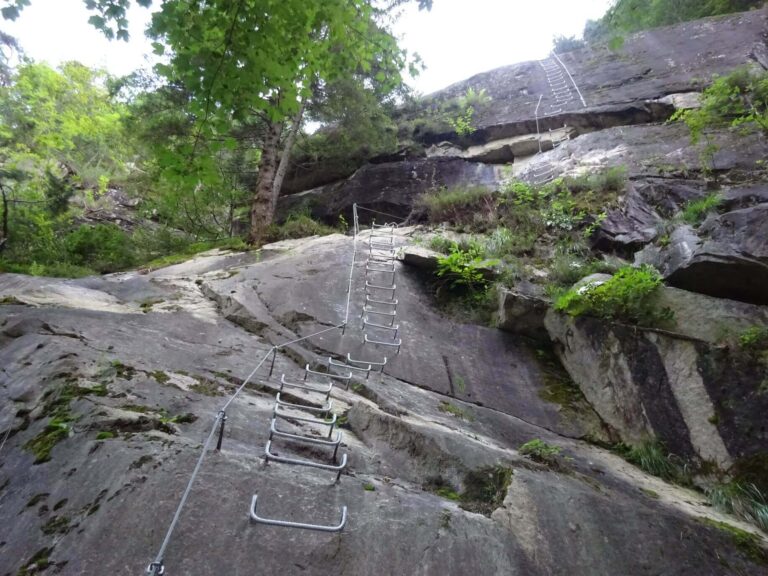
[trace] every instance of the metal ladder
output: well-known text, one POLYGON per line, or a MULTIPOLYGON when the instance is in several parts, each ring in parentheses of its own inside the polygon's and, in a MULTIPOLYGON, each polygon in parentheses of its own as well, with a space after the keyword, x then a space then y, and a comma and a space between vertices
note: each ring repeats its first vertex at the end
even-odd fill
MULTIPOLYGON (((348 456, 344 452, 339 458, 339 448, 342 442, 342 432, 337 430, 338 418, 332 412, 333 402, 330 397, 334 386, 341 385, 348 389, 354 377, 369 379, 371 372, 383 373, 388 360, 385 356, 371 360, 354 359, 349 352, 341 361, 329 355, 316 369, 306 363, 303 380, 291 381, 285 373, 281 375, 269 426, 269 435, 264 450, 264 457, 267 464, 272 462, 335 473, 334 483, 338 483, 348 463, 348 456), (276 446, 288 447, 301 444, 329 452, 326 460, 320 460, 288 456, 276 451, 276 446), (288 402, 281 396, 287 388, 316 398, 314 402, 302 397, 306 403, 288 402), (296 427, 309 426, 317 435, 307 435, 296 427), (281 425, 294 425, 292 429, 281 428, 281 425)), ((398 355, 402 342, 399 336, 399 325, 395 322, 398 302, 395 298, 395 224, 376 225, 374 220, 366 241, 368 249, 363 272, 364 298, 360 318, 363 344, 377 347, 395 348, 398 355)), ((257 510, 258 498, 255 494, 251 499, 250 518, 253 523, 326 532, 339 532, 344 529, 348 516, 347 506, 342 507, 338 524, 326 525, 291 521, 261 516, 257 510)), ((349 308, 360 231, 357 205, 353 205, 353 216, 355 249, 347 289, 347 318, 342 326, 342 338, 348 326, 349 308)), ((274 356, 270 374, 274 366, 274 356)))
POLYGON ((544 72, 551 92, 555 102, 549 105, 549 110, 543 116, 550 116, 561 113, 574 99, 574 93, 565 76, 565 72, 561 66, 557 61, 550 57, 542 61, 538 61, 544 72))

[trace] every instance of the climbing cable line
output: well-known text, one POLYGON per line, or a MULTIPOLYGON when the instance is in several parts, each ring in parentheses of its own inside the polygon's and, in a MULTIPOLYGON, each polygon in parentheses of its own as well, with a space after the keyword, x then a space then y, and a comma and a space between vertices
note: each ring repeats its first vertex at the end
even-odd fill
MULTIPOLYGON (((265 460, 336 472, 336 483, 347 463, 347 455, 343 454, 340 463, 336 463, 338 449, 341 442, 341 431, 333 435, 337 420, 335 415, 328 419, 332 405, 330 394, 335 381, 345 382, 347 390, 354 372, 366 373, 366 380, 375 366, 382 374, 388 358, 372 360, 354 360, 348 352, 345 361, 338 361, 328 356, 327 372, 319 372, 306 365, 303 382, 290 382, 282 374, 270 421, 269 437, 264 450, 265 460), (282 456, 272 452, 272 442, 277 438, 334 448, 331 464, 282 456), (319 407, 294 404, 282 400, 280 395, 285 387, 299 389, 309 393, 325 394, 325 404, 319 407), (298 422, 328 426, 329 431, 326 439, 301 435, 278 429, 277 421, 298 422), (307 381, 311 377, 326 377, 329 381, 326 389, 322 383, 307 381), (301 410, 312 413, 310 417, 292 415, 286 410, 301 410), (336 374, 332 370, 346 369, 348 374, 336 374)), ((367 239, 368 257, 365 263, 365 300, 361 317, 364 346, 395 348, 397 355, 400 351, 399 326, 394 325, 397 303, 395 296, 395 241, 394 232, 398 225, 394 222, 377 225, 374 218, 367 239), (386 316, 392 320, 372 321, 368 315, 386 316), (391 340, 383 332, 394 335, 391 340), (380 279, 382 273, 386 274, 385 280, 380 279)), ((273 373, 277 352, 283 348, 341 328, 343 336, 349 324, 352 292, 360 231, 358 209, 390 217, 397 216, 353 204, 353 251, 346 286, 346 303, 343 321, 325 329, 272 346, 259 361, 247 377, 231 395, 217 413, 154 561, 149 564, 145 574, 158 576, 165 573, 164 556, 211 444, 218 430, 217 450, 221 449, 227 417, 226 411, 272 355, 269 376, 273 373)), ((343 506, 339 523, 332 526, 303 523, 262 517, 257 514, 257 494, 251 500, 250 519, 256 523, 328 532, 340 532, 347 522, 347 507, 343 506)))

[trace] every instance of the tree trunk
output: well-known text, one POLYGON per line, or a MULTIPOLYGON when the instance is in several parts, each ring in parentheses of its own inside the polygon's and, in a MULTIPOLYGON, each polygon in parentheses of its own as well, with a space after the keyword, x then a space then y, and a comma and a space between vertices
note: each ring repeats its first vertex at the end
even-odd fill
POLYGON ((267 230, 273 219, 276 205, 277 198, 274 192, 274 184, 278 168, 278 161, 280 142, 280 138, 283 128, 283 122, 270 121, 267 125, 262 147, 262 152, 258 170, 258 178, 251 205, 250 217, 251 229, 248 242, 258 245, 264 241, 267 230))
POLYGON ((306 105, 306 99, 302 99, 300 108, 295 117, 292 124, 291 129, 285 143, 273 185, 273 193, 276 201, 279 197, 283 181, 288 169, 291 151, 295 141, 298 132, 301 126, 306 105))
POLYGON ((0 194, 2 194, 2 207, 3 211, 2 226, 2 232, 0 235, 0 251, 4 250, 8 237, 8 201, 5 188, 0 184, 0 194))

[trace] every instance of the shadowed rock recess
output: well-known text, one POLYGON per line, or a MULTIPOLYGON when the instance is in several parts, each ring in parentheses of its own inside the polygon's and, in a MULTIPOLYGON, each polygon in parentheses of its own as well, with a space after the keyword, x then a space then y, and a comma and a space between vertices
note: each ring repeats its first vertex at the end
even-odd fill
MULTIPOLYGON (((317 576, 612 575, 768 575, 768 537, 756 523, 712 505, 706 491, 735 477, 768 491, 768 376, 764 351, 733 343, 743 334, 768 334, 768 290, 766 137, 721 128, 707 135, 718 150, 708 159, 681 123, 666 123, 685 93, 701 91, 705 80, 744 64, 766 65, 766 12, 758 10, 635 34, 617 51, 589 47, 562 55, 584 97, 539 120, 545 135, 539 154, 534 109, 542 93, 542 111, 555 109, 543 67, 533 61, 486 72, 431 96, 445 99, 484 88, 493 100, 478 116, 474 134, 421 133, 417 152, 375 159, 345 179, 316 186, 323 177, 294 173, 293 194, 280 199, 282 215, 304 204, 327 222, 350 217, 354 202, 405 220, 420 193, 442 187, 479 186, 494 191, 510 176, 532 182, 544 167, 557 177, 625 166, 628 186, 595 227, 589 247, 595 254, 655 265, 666 279, 656 304, 675 315, 662 329, 555 312, 542 285, 528 278, 500 292, 497 326, 479 325, 441 307, 432 284, 437 255, 415 241, 421 226, 400 226, 395 233, 400 352, 390 349, 385 370, 334 386, 331 396, 349 463, 335 485, 333 472, 264 461, 264 449, 281 374, 294 381, 334 359, 369 357, 359 326, 365 291, 364 265, 359 257, 352 271, 350 323, 286 347, 264 364, 228 409, 221 450, 209 449, 164 555, 166 575, 269 574, 317 576), (685 466, 696 464, 688 479, 671 482, 647 473, 620 456, 650 440, 658 441, 685 466), (343 532, 326 533, 255 524, 248 519, 252 494, 258 494, 260 516, 331 526, 345 505, 350 513, 343 532), (685 206, 710 194, 715 184, 723 199, 717 210, 695 225, 674 218, 685 206)), ((274 346, 336 326, 344 320, 348 275, 356 240, 350 235, 335 234, 269 244, 251 253, 213 251, 159 270, 69 280, 0 275, 0 575, 141 575, 157 553, 220 408, 274 346)), ((317 445, 289 448, 281 443, 277 454, 318 460, 328 455, 317 445)), ((318 401, 292 389, 282 400, 311 407, 318 401)), ((298 422, 292 431, 321 437, 318 425, 298 422)))

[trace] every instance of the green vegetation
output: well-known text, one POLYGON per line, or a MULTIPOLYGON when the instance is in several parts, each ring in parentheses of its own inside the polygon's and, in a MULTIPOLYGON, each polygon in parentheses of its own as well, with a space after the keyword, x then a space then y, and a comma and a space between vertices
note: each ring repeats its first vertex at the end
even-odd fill
POLYGON ((763 546, 761 538, 725 522, 722 522, 707 518, 701 517, 700 520, 703 524, 713 527, 729 535, 734 545, 743 553, 753 561, 762 564, 768 564, 768 554, 763 546))
POLYGON ((494 465, 472 470, 466 473, 464 479, 464 490, 460 495, 460 505, 463 509, 489 516, 494 510, 502 505, 513 476, 513 472, 511 468, 500 465, 494 465))
POLYGON ((723 202, 723 197, 717 193, 712 193, 699 200, 694 200, 688 203, 683 210, 682 215, 683 221, 693 225, 701 224, 704 219, 710 212, 714 212, 723 202))
MULTIPOLYGON (((409 97, 401 75, 406 68, 415 73, 418 62, 407 55, 390 32, 392 7, 379 6, 370 0, 287 0, 268 7, 211 0, 198 10, 189 8, 189 0, 163 0, 153 3, 152 24, 148 30, 154 52, 166 58, 150 72, 138 71, 118 79, 71 61, 56 69, 23 57, 14 69, 4 51, 0 64, 0 271, 55 276, 76 276, 117 271, 143 264, 153 268, 179 262, 203 249, 195 244, 241 243, 236 233, 249 221, 249 244, 260 245, 271 235, 283 239, 331 231, 327 227, 298 217, 281 226, 271 227, 289 156, 297 173, 330 157, 351 159, 352 165, 335 168, 347 172, 375 154, 397 150, 396 96, 409 97), (311 135, 301 132, 307 118, 324 126, 311 135)), ((101 0, 85 3, 96 13, 88 20, 110 38, 127 39, 127 0, 101 0)), ((454 103, 452 113, 462 106, 465 115, 487 96, 470 91, 454 103)), ((13 20, 29 2, 8 0, 1 16, 13 20)), ((2 36, 2 46, 21 51, 12 37, 2 36)), ((430 8, 430 0, 415 0, 420 8, 430 8)))
POLYGON ((554 464, 562 450, 562 448, 558 446, 548 444, 540 439, 533 439, 520 446, 518 449, 521 454, 528 456, 532 459, 539 462, 549 464, 554 464))
POLYGON ((567 37, 562 35, 558 35, 553 38, 553 50, 557 53, 563 53, 568 52, 585 47, 587 42, 574 36, 567 37))
POLYGON ((455 417, 464 420, 470 421, 474 421, 474 417, 471 413, 466 410, 459 407, 449 402, 445 401, 441 401, 438 406, 438 409, 443 412, 450 414, 455 417))
POLYGON ((27 561, 17 574, 17 576, 29 576, 40 573, 52 565, 52 563, 49 559, 50 554, 53 552, 53 547, 47 547, 39 550, 27 561))
POLYGON ((435 223, 442 222, 448 222, 455 225, 472 224, 476 227, 484 220, 492 221, 495 217, 496 202, 494 192, 485 187, 477 186, 470 186, 466 187, 457 187, 450 189, 442 188, 425 193, 417 201, 417 205, 425 208, 430 221, 435 223))
POLYGON ((743 331, 739 336, 738 342, 741 348, 751 353, 755 353, 768 350, 768 327, 764 326, 751 326, 743 331))
POLYGON ((488 281, 483 272, 483 268, 488 263, 482 259, 479 251, 475 249, 463 251, 457 247, 453 249, 449 255, 438 258, 436 275, 443 280, 442 285, 455 292, 465 293, 472 297, 481 296, 488 285, 488 281))
POLYGON ((64 534, 70 530, 70 521, 67 517, 61 516, 52 516, 41 528, 42 532, 47 535, 54 534, 64 534))
POLYGON ((754 484, 741 482, 735 480, 725 483, 717 484, 706 490, 707 497, 714 507, 724 512, 733 514, 757 526, 764 531, 768 531, 768 500, 765 496, 754 484))
POLYGON ((575 289, 571 289, 556 300, 554 308, 573 316, 590 315, 609 320, 615 320, 651 326, 671 320, 672 312, 668 309, 660 309, 655 298, 662 281, 661 277, 656 270, 649 266, 642 266, 638 268, 630 267, 621 268, 611 278, 600 284, 595 283, 575 289))
POLYGON ((32 453, 35 457, 34 464, 40 464, 51 460, 51 451, 56 444, 69 436, 70 427, 67 421, 56 418, 52 418, 42 431, 24 445, 24 448, 32 453))
POLYGON ((667 451, 663 443, 657 440, 648 440, 637 446, 629 446, 625 444, 617 444, 612 449, 625 459, 647 473, 678 484, 690 485, 690 475, 684 466, 680 465, 678 459, 667 451))
POLYGON ((163 371, 158 370, 151 373, 152 378, 158 383, 162 385, 166 384, 172 378, 168 374, 163 371))
MULTIPOLYGON (((493 465, 471 470, 466 473, 463 480, 464 489, 461 493, 445 479, 441 476, 432 477, 427 479, 422 488, 431 492, 447 500, 458 502, 463 509, 489 516, 497 508, 502 504, 513 475, 513 469, 500 465, 493 465)), ((450 516, 446 521, 446 527, 450 520, 450 516)))
POLYGON ((363 484, 363 489, 366 491, 374 491, 376 490, 375 485, 369 482, 367 482, 363 484))
MULTIPOLYGON (((745 67, 736 70, 727 76, 716 77, 711 85, 702 94, 701 107, 696 109, 680 110, 674 114, 671 120, 682 120, 689 127, 692 143, 698 143, 702 137, 707 138, 707 131, 712 128, 735 127, 746 129, 755 128, 768 133, 768 73, 745 67)), ((710 142, 703 153, 711 155, 714 150, 714 145, 710 142)))
POLYGON ((618 267, 609 261, 597 259, 588 244, 609 209, 615 206, 626 185, 626 171, 622 166, 574 177, 561 178, 540 186, 513 180, 504 185, 498 193, 479 187, 434 190, 424 194, 416 203, 416 213, 432 224, 449 224, 455 231, 472 233, 454 240, 441 236, 431 237, 429 248, 446 255, 439 259, 437 293, 439 301, 445 295, 452 296, 446 311, 460 317, 471 316, 466 320, 492 323, 497 305, 498 287, 513 284, 523 278, 544 284, 549 295, 556 296, 576 281, 594 272, 613 272, 618 267))
POLYGON ((761 6, 764 0, 617 0, 610 7, 604 16, 596 21, 588 21, 584 30, 584 38, 590 42, 610 41, 611 39, 620 38, 625 34, 666 25, 674 24, 695 19, 745 10, 761 6))
POLYGON ((268 233, 268 239, 274 241, 300 238, 317 235, 327 235, 340 231, 331 227, 318 222, 312 219, 308 214, 301 213, 289 215, 285 221, 279 225, 272 225, 268 233))
POLYGON ((97 434, 96 439, 97 440, 106 440, 115 438, 117 435, 115 432, 106 430, 108 431, 102 431, 97 434))

